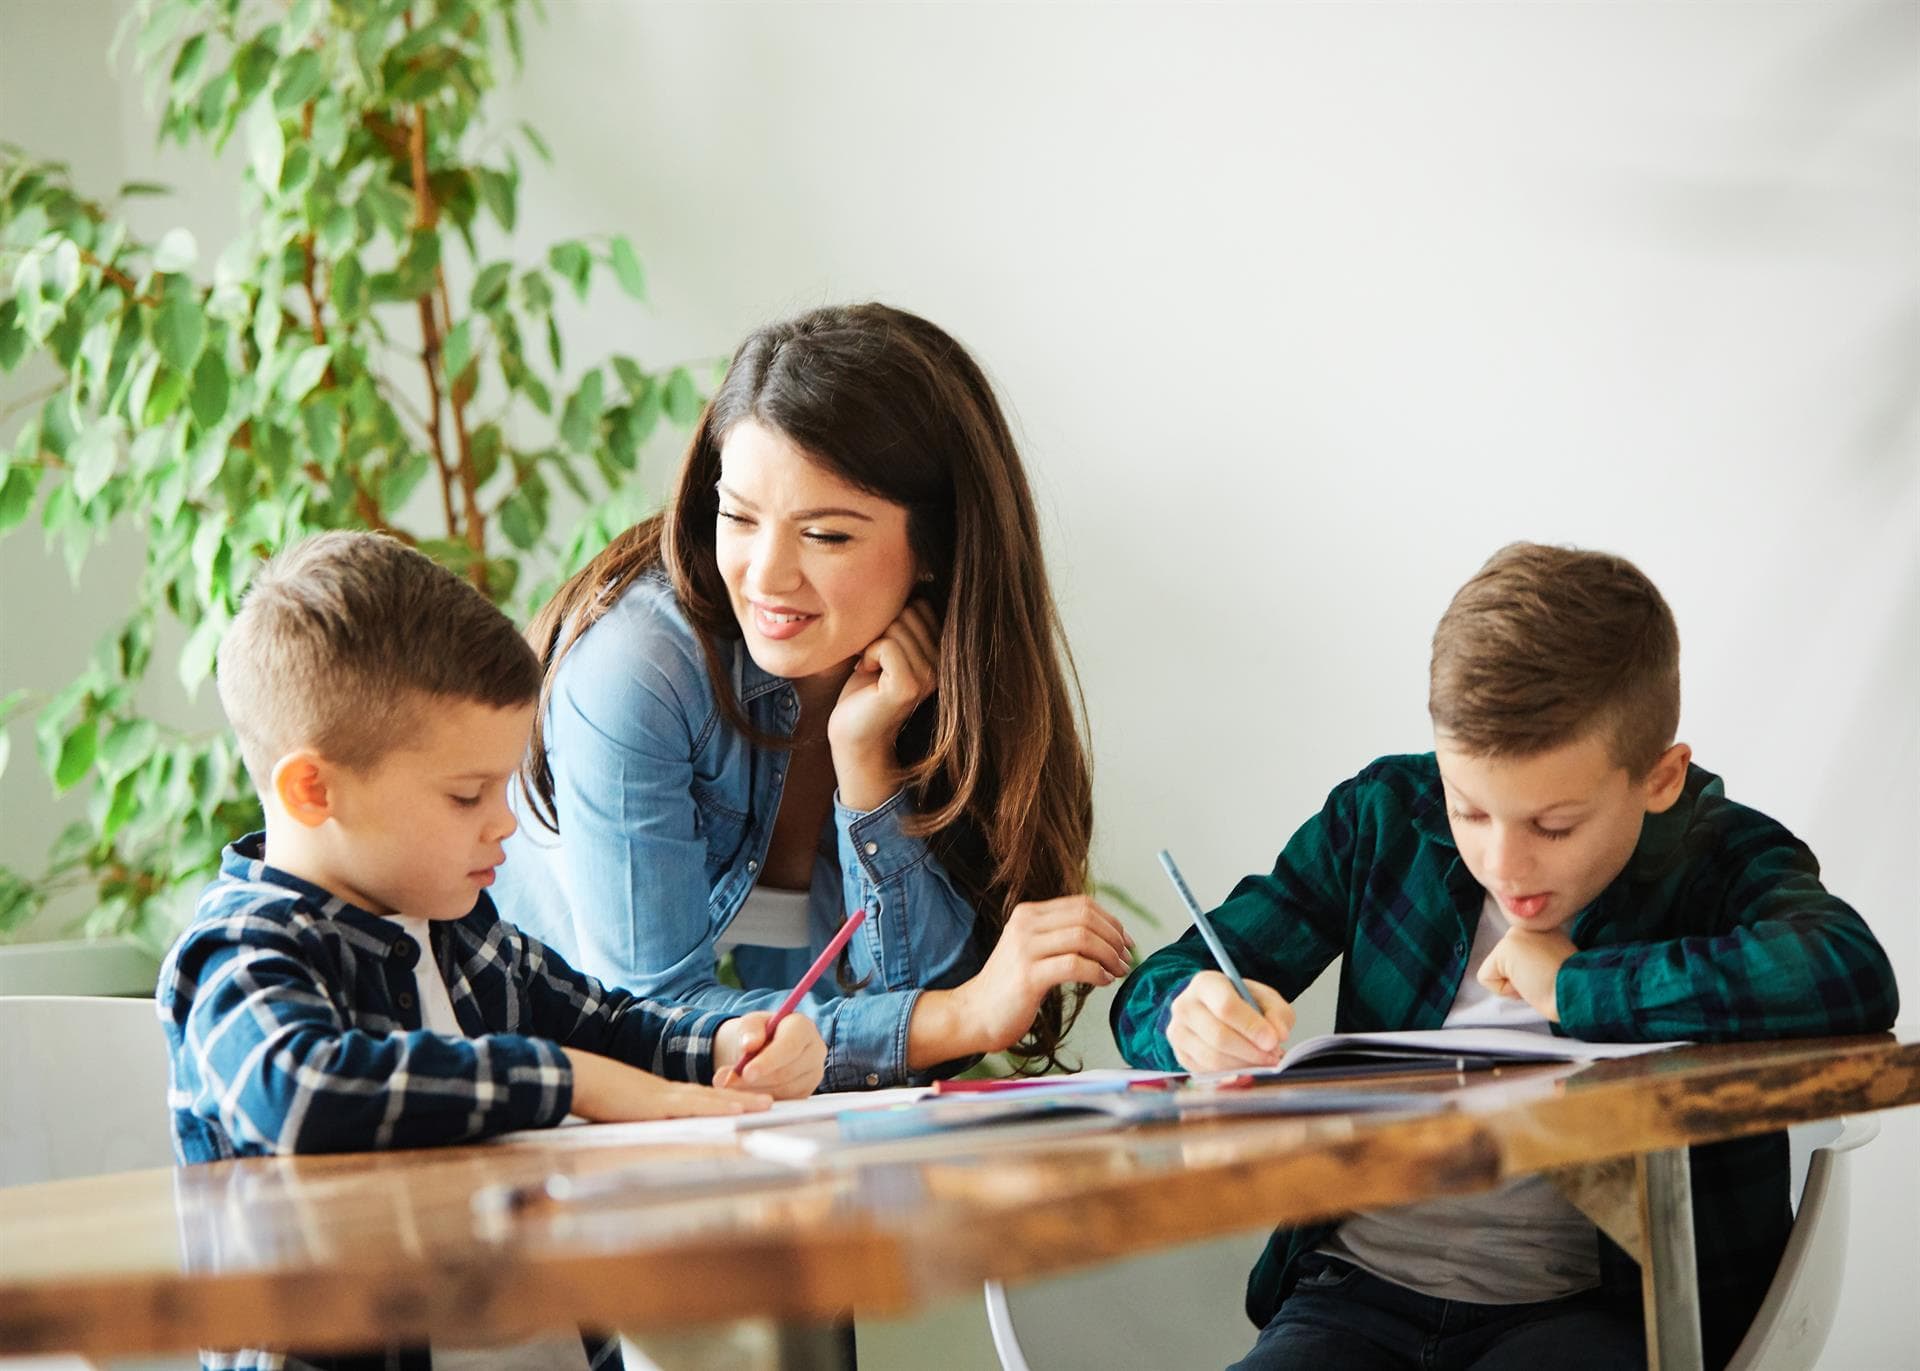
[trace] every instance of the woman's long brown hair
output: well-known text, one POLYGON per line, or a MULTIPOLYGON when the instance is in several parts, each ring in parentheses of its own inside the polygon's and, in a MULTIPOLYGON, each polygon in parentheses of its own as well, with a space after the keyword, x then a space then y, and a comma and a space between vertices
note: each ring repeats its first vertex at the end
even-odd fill
MULTIPOLYGON (((543 727, 556 669, 574 643, 649 569, 662 566, 698 635, 716 697, 731 723, 763 746, 787 745, 754 729, 729 684, 730 645, 742 637, 714 557, 721 446, 735 424, 750 418, 786 436, 821 466, 870 494, 905 506, 916 565, 933 575, 928 596, 942 612, 938 689, 902 729, 897 748, 917 812, 909 831, 925 837, 977 911, 975 943, 984 958, 1016 903, 1085 891, 1092 822, 1091 780, 1079 686, 1045 573, 1034 503, 1011 433, 984 373, 956 340, 926 320, 880 304, 819 309, 750 334, 699 422, 668 509, 623 532, 541 610, 528 634, 547 671, 523 777, 536 818, 559 828, 543 727)), ((1086 992, 1073 987, 1051 993, 1013 1054, 1026 1070, 1052 1067, 1086 992)))

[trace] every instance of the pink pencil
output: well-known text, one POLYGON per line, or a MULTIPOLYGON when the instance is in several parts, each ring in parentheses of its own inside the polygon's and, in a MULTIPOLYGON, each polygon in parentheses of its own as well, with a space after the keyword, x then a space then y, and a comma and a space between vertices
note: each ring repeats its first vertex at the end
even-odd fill
MULTIPOLYGON (((841 927, 768 1020, 761 1046, 771 1041, 781 1021, 792 1012, 844 948, 854 932, 866 919, 866 911, 862 909, 854 912, 841 927)), ((744 1054, 734 1066, 736 1079, 761 1048, 757 1047, 744 1054)))

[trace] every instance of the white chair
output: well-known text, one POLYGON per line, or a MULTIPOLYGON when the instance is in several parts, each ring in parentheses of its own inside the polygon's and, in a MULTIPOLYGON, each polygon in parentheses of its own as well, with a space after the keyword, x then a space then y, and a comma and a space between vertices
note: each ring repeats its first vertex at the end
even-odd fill
POLYGON ((1790 1130, 1796 1176, 1804 1166, 1805 1176, 1790 1237, 1764 1302, 1725 1371, 1812 1371, 1834 1323, 1843 1279, 1849 1220, 1851 1152, 1879 1134, 1879 1121, 1870 1117, 1844 1119, 1790 1130))
MULTIPOLYGON (((1267 1237, 1264 1232, 1121 1264, 1094 1272, 1026 1285, 1011 1293, 1000 1282, 987 1282, 984 1291, 990 1334, 1003 1371, 1030 1371, 1029 1349, 1035 1363, 1052 1371, 1083 1367, 1227 1365, 1241 1358, 1252 1344, 1252 1331, 1240 1316, 1244 1280, 1267 1237), (1189 1296, 1190 1316, 1169 1308, 1168 1292, 1189 1296), (1142 1290, 1158 1291, 1138 1318, 1142 1290)), ((1843 1276, 1850 1194, 1850 1152, 1878 1134, 1879 1124, 1870 1118, 1830 1121, 1789 1130, 1794 1186, 1799 1195, 1793 1230, 1766 1299, 1725 1371, 1812 1371, 1833 1324, 1843 1276)))
MULTIPOLYGON (((0 1186, 13 1186, 120 1171, 170 1166, 173 1161, 166 1101, 168 1068, 164 1037, 151 1000, 72 996, 0 996, 0 1148, 0 1186)), ((78 1357, 0 1358, 0 1371, 85 1371, 93 1364, 78 1357)), ((149 1366, 186 1366, 194 1363, 170 1361, 149 1366)))

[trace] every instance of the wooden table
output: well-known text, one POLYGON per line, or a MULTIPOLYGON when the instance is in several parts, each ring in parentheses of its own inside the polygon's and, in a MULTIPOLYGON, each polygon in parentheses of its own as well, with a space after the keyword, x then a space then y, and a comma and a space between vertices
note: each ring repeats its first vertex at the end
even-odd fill
POLYGON ((1360 1116, 1197 1122, 1062 1139, 973 1159, 877 1163, 807 1175, 786 1186, 652 1202, 502 1214, 474 1205, 476 1191, 564 1172, 585 1173, 702 1149, 505 1146, 247 1161, 0 1189, 0 1353, 71 1350, 103 1356, 246 1344, 341 1350, 433 1335, 512 1336, 569 1323, 649 1334, 757 1321, 779 1330, 776 1358, 785 1366, 835 1365, 841 1342, 824 1328, 854 1305, 862 1314, 898 1314, 993 1280, 1017 1281, 1207 1237, 1488 1188, 1514 1176, 1552 1170, 1647 1268, 1653 1362, 1671 1369, 1699 1364, 1685 1146, 1920 1101, 1920 1041, 1890 1036, 1693 1048, 1581 1067, 1546 1067, 1472 1080, 1442 1112, 1388 1119, 1360 1116))

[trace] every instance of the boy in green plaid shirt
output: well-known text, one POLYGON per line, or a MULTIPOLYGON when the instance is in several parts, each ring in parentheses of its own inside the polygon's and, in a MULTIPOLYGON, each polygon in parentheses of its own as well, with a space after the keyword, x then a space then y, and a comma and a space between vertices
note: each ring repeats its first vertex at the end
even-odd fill
MULTIPOLYGON (((1822 887, 1812 853, 1776 822, 1731 800, 1675 737, 1679 717, 1678 631, 1660 592, 1628 561, 1604 554, 1518 543, 1497 553, 1455 597, 1434 635, 1430 687, 1435 753, 1382 758, 1339 787, 1287 843, 1270 875, 1246 877, 1211 918, 1262 1010, 1241 1001, 1194 930, 1145 961, 1120 989, 1111 1018, 1122 1054, 1137 1067, 1206 1071, 1273 1065, 1284 1048, 1296 998, 1336 956, 1343 958, 1336 1031, 1501 1026, 1605 1041, 1722 1040, 1858 1033, 1888 1029, 1898 1008, 1889 960, 1857 913, 1822 887)), ((1644 1366, 1637 1266, 1540 1177, 1529 1177, 1481 1195, 1450 1198, 1276 1234, 1250 1278, 1246 1308, 1262 1333, 1241 1369, 1525 1371, 1644 1366)), ((1763 1298, 1791 1224, 1784 1134, 1693 1148, 1692 1177, 1706 1362, 1723 1366, 1763 1298)))

